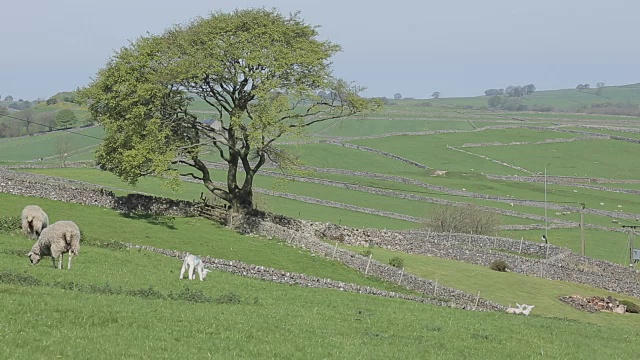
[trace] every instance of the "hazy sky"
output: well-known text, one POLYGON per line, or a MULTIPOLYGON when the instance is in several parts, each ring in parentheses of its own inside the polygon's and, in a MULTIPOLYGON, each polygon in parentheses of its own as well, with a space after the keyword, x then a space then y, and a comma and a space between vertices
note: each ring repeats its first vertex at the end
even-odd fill
POLYGON ((444 97, 482 95, 485 89, 533 83, 538 89, 575 88, 576 84, 603 82, 610 85, 640 82, 640 49, 638 45, 640 0, 549 0, 517 1, 509 0, 389 1, 383 2, 332 0, 311 1, 277 0, 266 1, 158 0, 120 0, 98 1, 74 0, 16 0, 3 2, 0 20, 0 96, 10 95, 29 100, 84 86, 107 61, 114 51, 147 32, 160 33, 167 27, 218 10, 229 11, 235 8, 274 7, 284 13, 300 10, 307 23, 321 26, 321 37, 342 45, 344 51, 333 58, 335 74, 367 87, 365 95, 392 97, 398 91, 405 97, 428 98, 435 91, 440 91, 444 97))

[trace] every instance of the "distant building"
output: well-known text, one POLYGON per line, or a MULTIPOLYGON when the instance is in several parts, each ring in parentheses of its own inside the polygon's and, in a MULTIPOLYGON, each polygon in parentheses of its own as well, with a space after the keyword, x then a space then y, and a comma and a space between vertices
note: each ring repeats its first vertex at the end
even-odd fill
MULTIPOLYGON (((206 119, 201 122, 205 125, 207 125, 210 127, 216 132, 221 132, 223 127, 221 121, 217 119, 206 119)), ((220 142, 223 142, 223 136, 215 136, 221 140, 220 142)))

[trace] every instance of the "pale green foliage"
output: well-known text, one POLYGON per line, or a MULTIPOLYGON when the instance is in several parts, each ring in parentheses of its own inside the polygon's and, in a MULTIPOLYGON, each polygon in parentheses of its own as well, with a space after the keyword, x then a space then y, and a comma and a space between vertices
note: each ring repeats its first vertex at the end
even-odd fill
POLYGON ((131 183, 146 174, 169 175, 176 181, 178 165, 188 166, 197 171, 183 174, 201 180, 211 192, 233 205, 234 209, 251 207, 253 176, 269 160, 287 170, 298 166, 297 160, 274 145, 281 136, 300 137, 304 128, 312 123, 345 116, 380 107, 379 102, 361 98, 358 93, 363 89, 331 76, 330 57, 341 50, 339 46, 328 41, 317 40, 317 28, 307 24, 296 14, 285 16, 273 10, 251 9, 225 13, 219 12, 183 25, 176 25, 161 35, 151 35, 139 39, 117 53, 88 88, 80 91, 96 121, 105 127, 106 137, 98 152, 98 164, 131 183), (204 150, 217 154, 228 164, 227 186, 221 186, 211 181, 207 166, 198 156, 204 150), (218 115, 221 128, 201 124, 187 108, 194 95, 206 101, 218 115), (332 94, 330 99, 317 97, 319 89, 332 94), (245 176, 238 176, 238 171, 243 171, 245 176))

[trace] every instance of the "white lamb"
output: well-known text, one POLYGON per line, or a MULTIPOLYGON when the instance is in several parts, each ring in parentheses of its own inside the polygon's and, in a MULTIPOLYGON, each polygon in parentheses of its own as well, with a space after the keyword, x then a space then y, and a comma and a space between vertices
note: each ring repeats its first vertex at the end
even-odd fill
POLYGON ((523 311, 523 305, 516 303, 517 308, 513 308, 509 306, 506 310, 507 313, 514 314, 521 314, 523 311))
POLYGON ((36 205, 27 205, 22 211, 21 220, 23 233, 33 238, 39 237, 41 233, 49 224, 49 220, 47 215, 42 208, 36 205))
POLYGON ((531 310, 535 307, 534 305, 520 304, 516 303, 517 308, 512 308, 509 304, 509 306, 506 310, 507 313, 514 314, 523 314, 527 316, 530 314, 531 310))
POLYGON ((71 268, 71 261, 74 256, 78 256, 80 245, 80 231, 77 225, 71 221, 58 221, 43 230, 37 241, 33 246, 31 250, 27 255, 33 265, 37 264, 43 256, 51 256, 54 268, 56 267, 56 258, 59 258, 58 269, 62 269, 63 253, 69 253, 67 270, 71 268))
POLYGON ((181 270, 179 279, 182 279, 188 267, 188 278, 191 280, 195 279, 194 269, 198 274, 201 282, 205 279, 207 274, 210 270, 204 268, 204 264, 201 259, 194 255, 187 253, 185 256, 181 270))

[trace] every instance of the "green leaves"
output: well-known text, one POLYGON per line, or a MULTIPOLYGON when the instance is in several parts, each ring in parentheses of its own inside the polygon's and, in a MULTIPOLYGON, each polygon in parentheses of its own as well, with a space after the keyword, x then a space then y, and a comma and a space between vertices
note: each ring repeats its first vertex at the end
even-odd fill
MULTIPOLYGON (((251 203, 253 176, 268 159, 290 166, 297 163, 294 157, 275 148, 275 141, 286 134, 300 136, 304 128, 313 123, 375 109, 379 104, 360 97, 361 88, 332 77, 330 58, 341 49, 339 45, 318 39, 317 28, 305 23, 298 13, 286 16, 273 10, 249 9, 227 13, 219 12, 183 25, 174 26, 161 35, 151 35, 140 38, 120 50, 98 74, 97 78, 81 94, 96 121, 105 127, 106 137, 98 152, 98 164, 132 184, 141 176, 150 174, 168 176, 177 184, 176 164, 189 165, 202 173, 201 178, 209 190, 226 199, 251 203), (211 184, 206 166, 199 158, 201 150, 217 154, 229 164, 226 190, 211 184), (189 108, 194 96, 201 98, 212 108, 217 122, 216 127, 201 124, 189 108), (237 174, 239 164, 248 176, 240 177, 245 183, 239 184, 237 174), (317 96, 319 91, 331 93, 330 98, 317 96)), ((243 208, 243 204, 232 204, 234 208, 243 208)))

